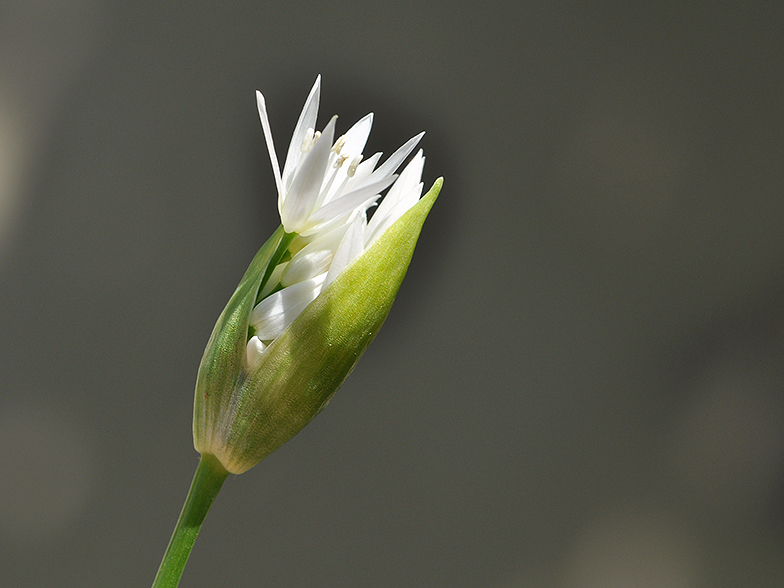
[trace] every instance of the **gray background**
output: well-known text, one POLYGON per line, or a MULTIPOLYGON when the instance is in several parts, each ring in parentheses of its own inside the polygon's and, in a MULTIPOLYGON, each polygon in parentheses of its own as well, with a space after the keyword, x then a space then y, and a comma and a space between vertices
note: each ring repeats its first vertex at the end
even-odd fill
POLYGON ((281 153, 316 74, 324 75, 320 125, 337 112, 342 131, 371 109, 377 116, 368 148, 388 152, 424 128, 425 182, 446 178, 388 324, 327 410, 291 442, 251 471, 227 481, 203 529, 181 586, 377 587, 776 587, 784 585, 784 100, 782 4, 523 2, 227 2, 36 0, 0 6, 0 586, 145 586, 151 583, 197 462, 190 435, 191 397, 198 363, 212 325, 256 250, 276 226, 275 190, 252 92, 264 90, 281 153))

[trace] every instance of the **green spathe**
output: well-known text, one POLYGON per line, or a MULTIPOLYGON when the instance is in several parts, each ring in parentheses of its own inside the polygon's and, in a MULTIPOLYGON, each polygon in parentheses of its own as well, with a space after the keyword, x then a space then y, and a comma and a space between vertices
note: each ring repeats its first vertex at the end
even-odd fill
POLYGON ((194 445, 201 454, 214 454, 229 472, 238 474, 248 470, 291 438, 321 411, 351 371, 384 322, 407 270, 424 221, 443 184, 440 178, 425 196, 390 227, 370 248, 339 275, 265 351, 260 360, 249 369, 243 367, 249 315, 256 302, 256 294, 277 261, 273 258, 289 236, 280 228, 259 251, 218 321, 205 351, 197 380, 194 413, 194 445))
POLYGON ((288 237, 280 226, 257 253, 215 325, 205 350, 198 372, 194 405, 193 431, 195 448, 201 453, 212 453, 211 449, 215 443, 215 432, 222 413, 226 409, 238 379, 242 377, 248 328, 248 320, 263 278, 268 275, 268 268, 274 267, 273 258, 279 249, 282 241, 288 237))

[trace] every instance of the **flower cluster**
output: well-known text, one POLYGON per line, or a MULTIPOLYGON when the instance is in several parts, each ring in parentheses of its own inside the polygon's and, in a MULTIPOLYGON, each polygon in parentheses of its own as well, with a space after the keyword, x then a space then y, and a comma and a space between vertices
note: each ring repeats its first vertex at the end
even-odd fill
POLYGON ((420 199, 423 187, 421 179, 425 159, 420 149, 398 177, 395 173, 425 133, 416 135, 397 150, 380 166, 376 167, 382 154, 378 153, 363 161, 363 151, 374 119, 371 113, 362 118, 343 135, 334 140, 336 115, 321 132, 315 131, 320 95, 320 75, 309 94, 292 136, 282 174, 274 148, 264 97, 257 91, 257 103, 278 191, 278 207, 285 232, 297 234, 288 249, 289 258, 276 265, 260 296, 261 300, 250 315, 251 335, 247 348, 247 362, 252 366, 265 349, 335 277, 374 243, 380 235, 420 199), (367 211, 378 202, 381 191, 392 186, 368 222, 367 211))

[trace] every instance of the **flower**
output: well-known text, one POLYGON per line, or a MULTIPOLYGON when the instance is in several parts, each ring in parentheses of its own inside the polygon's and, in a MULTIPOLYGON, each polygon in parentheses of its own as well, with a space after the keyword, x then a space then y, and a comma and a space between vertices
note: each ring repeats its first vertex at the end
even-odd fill
MULTIPOLYGON (((257 105, 278 191, 278 207, 285 232, 309 235, 348 220, 350 215, 359 209, 365 210, 378 199, 378 194, 393 183, 397 177, 394 172, 411 152, 424 134, 420 133, 408 141, 378 168, 374 169, 382 153, 378 153, 363 163, 362 152, 372 127, 373 113, 366 115, 333 143, 335 125, 337 117, 333 116, 322 132, 315 131, 320 95, 321 78, 318 76, 308 96, 292 136, 282 174, 279 167, 263 95, 257 91, 257 105)), ((421 164, 419 174, 414 184, 418 183, 421 173, 421 164)))
POLYGON ((254 334, 249 341, 247 351, 248 364, 254 363, 264 350, 335 277, 370 246, 396 220, 420 199, 423 187, 421 179, 425 159, 420 149, 399 177, 394 173, 420 140, 424 132, 412 137, 375 170, 382 153, 377 153, 364 162, 362 152, 372 127, 373 113, 366 115, 333 143, 336 116, 332 117, 322 132, 314 131, 320 98, 320 76, 318 76, 308 96, 292 136, 282 174, 279 168, 263 94, 257 91, 257 105, 278 191, 278 206, 284 231, 302 236, 290 249, 292 260, 278 265, 250 319, 254 334), (379 200, 379 192, 394 184, 368 223, 365 212, 379 200))
POLYGON ((320 93, 320 76, 315 82, 296 125, 281 175, 263 96, 257 92, 257 103, 278 191, 278 204, 282 225, 259 251, 214 327, 198 372, 194 409, 194 444, 199 453, 215 455, 228 472, 243 473, 288 440, 320 412, 347 376, 383 324, 408 267, 421 227, 442 186, 440 179, 421 200, 424 157, 420 149, 397 176, 395 172, 414 149, 423 132, 409 140, 377 168, 380 152, 363 161, 362 152, 371 128, 373 114, 364 117, 334 141, 335 116, 320 133, 314 130, 320 93), (367 213, 387 187, 388 192, 370 218, 367 213))

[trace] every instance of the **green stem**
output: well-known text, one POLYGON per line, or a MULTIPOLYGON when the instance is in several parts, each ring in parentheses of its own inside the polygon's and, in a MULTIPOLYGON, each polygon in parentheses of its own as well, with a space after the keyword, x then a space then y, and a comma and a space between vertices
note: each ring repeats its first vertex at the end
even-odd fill
POLYGON ((162 561, 154 582, 152 588, 176 588, 181 577, 191 551, 207 513, 229 473, 225 470, 216 457, 205 453, 201 458, 180 516, 162 561))

